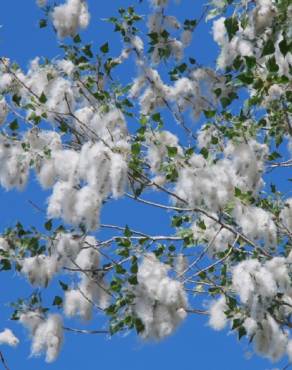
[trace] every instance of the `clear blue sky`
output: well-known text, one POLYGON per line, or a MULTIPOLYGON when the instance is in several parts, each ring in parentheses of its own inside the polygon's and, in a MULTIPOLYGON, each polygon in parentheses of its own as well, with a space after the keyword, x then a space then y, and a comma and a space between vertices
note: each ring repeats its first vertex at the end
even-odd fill
MULTIPOLYGON (((110 339, 100 335, 88 335, 66 333, 63 349, 57 361, 49 365, 44 362, 44 358, 29 358, 30 341, 27 339, 25 330, 15 322, 8 322, 9 308, 2 305, 6 302, 30 294, 31 289, 24 278, 1 272, 0 317, 0 330, 11 326, 22 341, 17 349, 1 347, 11 370, 69 369, 74 370, 104 369, 109 370, 123 369, 132 370, 156 370, 160 369, 173 370, 243 370, 252 369, 262 370, 275 368, 270 362, 260 359, 255 355, 250 359, 246 360, 246 352, 253 350, 245 343, 239 343, 234 335, 227 335, 228 331, 222 332, 215 332, 207 326, 206 317, 191 316, 174 335, 160 343, 144 343, 132 334, 125 337, 119 335, 110 339)), ((29 61, 37 55, 51 58, 62 54, 51 28, 39 30, 38 21, 41 17, 41 12, 36 6, 34 0, 2 0, 0 18, 0 42, 1 56, 6 56, 26 67, 29 61)), ((45 217, 30 206, 29 201, 42 205, 48 194, 41 190, 33 179, 24 193, 0 191, 0 202, 1 206, 0 225, 1 229, 12 224, 18 219, 29 225, 42 226, 45 217)), ((123 200, 104 209, 101 221, 122 224, 126 222, 131 226, 153 233, 168 229, 167 215, 160 211, 149 210, 143 206, 138 206, 129 201, 123 200), (157 223, 161 229, 156 229, 157 223)), ((106 41, 114 45, 114 49, 119 50, 118 37, 112 33, 112 27, 99 19, 111 16, 118 7, 132 4, 127 0, 88 0, 92 15, 91 26, 84 36, 87 40, 99 45, 106 41)), ((212 64, 215 58, 216 46, 212 41, 210 34, 210 25, 203 25, 201 30, 196 34, 192 47, 191 54, 197 58, 199 62, 212 64)), ((170 7, 177 15, 184 14, 189 18, 196 18, 199 10, 199 0, 182 0, 182 5, 170 7)), ((98 318, 88 326, 92 328, 100 328, 102 319, 98 318)), ((133 70, 123 72, 123 78, 131 76, 133 70)), ((75 321, 74 327, 82 327, 82 323, 75 321)))

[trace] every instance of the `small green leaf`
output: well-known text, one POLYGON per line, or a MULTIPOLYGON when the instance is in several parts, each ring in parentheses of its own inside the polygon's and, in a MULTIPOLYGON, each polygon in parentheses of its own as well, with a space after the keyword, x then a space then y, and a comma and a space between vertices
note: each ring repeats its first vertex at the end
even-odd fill
POLYGON ((168 156, 171 157, 171 158, 176 156, 177 154, 177 147, 173 147, 167 146, 167 148, 168 156))
POLYGON ((19 95, 15 94, 12 96, 12 100, 18 107, 20 105, 21 97, 19 95))
POLYGON ((44 93, 43 91, 39 98, 39 101, 44 104, 45 102, 46 104, 47 99, 46 95, 44 93))
POLYGON ((263 56, 271 54, 275 52, 274 42, 270 39, 268 39, 263 48, 262 55, 263 56))
POLYGON ((206 226, 203 220, 201 220, 197 222, 198 227, 202 229, 202 230, 206 230, 206 226))
POLYGON ((245 56, 244 59, 245 57, 246 64, 249 69, 253 68, 256 64, 256 59, 255 57, 245 56))
POLYGON ((81 42, 81 38, 79 34, 75 35, 73 39, 74 43, 80 43, 81 42))
POLYGON ((254 78, 252 74, 247 73, 243 73, 239 75, 238 76, 237 78, 242 82, 248 84, 250 84, 254 82, 254 78))
POLYGON ((239 188, 235 187, 234 192, 235 197, 240 197, 242 194, 241 190, 239 188))
POLYGON ((132 285, 137 285, 138 283, 137 277, 136 275, 132 275, 128 278, 128 282, 132 285))
POLYGON ((272 152, 268 157, 268 160, 272 161, 276 159, 281 158, 281 155, 277 152, 276 151, 272 152))
POLYGON ((204 110, 204 114, 206 118, 211 118, 215 116, 216 112, 217 111, 211 110, 204 110))
POLYGON ((59 279, 59 283, 63 291, 67 291, 68 289, 68 285, 63 282, 60 280, 59 279))
POLYGON ((66 122, 62 121, 61 121, 59 125, 59 130, 60 128, 61 132, 67 133, 68 129, 68 126, 66 122))
POLYGON ((63 302, 63 299, 59 296, 55 296, 53 303, 53 305, 58 306, 62 306, 63 302))
POLYGON ((115 264, 115 270, 117 274, 125 274, 126 272, 126 271, 121 265, 117 264, 116 266, 115 264))
POLYGON ((279 69, 279 67, 274 56, 273 57, 269 59, 266 63, 267 68, 269 71, 270 72, 277 72, 279 69))
POLYGON ((290 44, 289 45, 284 37, 283 39, 279 44, 279 48, 284 57, 285 57, 288 52, 291 51, 292 51, 292 43, 290 44))
POLYGON ((52 228, 52 219, 49 219, 44 225, 46 230, 50 231, 52 228))
POLYGON ((0 271, 4 270, 6 271, 11 269, 11 262, 7 259, 1 259, 0 264, 1 262, 2 266, 0 270, 0 271))
POLYGON ((104 43, 100 48, 101 52, 104 53, 108 53, 109 51, 109 46, 108 42, 104 43))
POLYGON ((9 127, 12 131, 16 131, 19 127, 18 121, 19 120, 15 119, 9 124, 9 127))
POLYGON ((124 236, 128 238, 132 236, 132 233, 129 227, 127 226, 129 225, 126 225, 124 233, 124 236))
POLYGON ((134 143, 133 143, 131 147, 131 151, 133 155, 139 155, 141 150, 141 144, 136 142, 134 143))
POLYGON ((247 334, 246 330, 242 325, 240 328, 239 326, 238 333, 238 338, 239 340, 244 336, 247 334))
POLYGON ((203 147, 200 152, 203 156, 206 160, 207 159, 209 154, 209 152, 207 148, 203 147))
POLYGON ((137 318, 135 320, 135 327, 138 334, 144 331, 145 329, 144 325, 141 319, 137 318))
POLYGON ((39 22, 39 27, 41 28, 45 28, 47 25, 47 20, 45 19, 40 19, 39 22))
POLYGON ((226 28, 229 40, 230 41, 239 29, 238 22, 236 18, 235 17, 232 17, 225 19, 224 23, 226 28))
POLYGON ((153 121, 158 122, 162 121, 161 120, 161 118, 160 113, 154 113, 151 117, 153 121))

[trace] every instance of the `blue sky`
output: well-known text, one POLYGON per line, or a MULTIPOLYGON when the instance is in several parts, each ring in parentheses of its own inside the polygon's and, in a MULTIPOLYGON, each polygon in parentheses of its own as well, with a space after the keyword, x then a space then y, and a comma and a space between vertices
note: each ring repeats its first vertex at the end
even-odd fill
MULTIPOLYGON (((9 300, 14 300, 19 296, 28 295, 31 290, 24 278, 6 273, 1 273, 0 318, 0 329, 11 326, 22 341, 17 349, 1 347, 11 370, 69 369, 74 370, 101 369, 114 370, 118 369, 137 370, 163 369, 172 370, 221 370, 271 369, 275 367, 269 362, 259 358, 255 354, 247 361, 247 353, 252 350, 245 342, 239 343, 234 335, 227 335, 229 331, 215 332, 207 326, 206 317, 193 316, 188 318, 179 330, 171 337, 159 343, 144 343, 133 334, 126 336, 119 335, 110 339, 101 335, 88 335, 66 333, 64 347, 58 360, 50 365, 46 364, 43 358, 29 358, 30 343, 23 328, 15 322, 8 322, 9 308, 2 305, 9 300)), ((0 42, 1 56, 6 56, 16 61, 25 68, 30 60, 36 56, 42 56, 50 58, 63 54, 51 28, 39 30, 37 21, 43 16, 33 0, 8 0, 1 3, 0 24, 0 42)), ((2 230, 19 219, 26 225, 42 226, 44 222, 44 215, 38 212, 29 204, 29 200, 40 205, 44 204, 48 194, 41 190, 33 178, 24 193, 0 191, 0 226, 2 230)), ((132 227, 149 232, 156 233, 167 230, 169 222, 164 212, 137 205, 128 199, 105 207, 102 213, 102 223, 128 224, 132 227)), ((118 7, 132 4, 126 0, 88 0, 92 17, 90 28, 83 38, 99 46, 108 40, 112 50, 119 50, 118 36, 112 32, 112 27, 99 19, 111 16, 118 7)), ((213 65, 217 49, 210 36, 210 25, 203 24, 201 30, 195 35, 190 54, 196 57, 199 62, 213 65)), ((176 15, 186 14, 189 19, 198 16, 200 0, 183 0, 181 5, 171 6, 176 15)), ((132 78, 133 70, 121 72, 120 80, 132 78)), ((100 328, 102 319, 98 317, 90 324, 90 328, 100 328)), ((82 323, 75 321, 75 327, 82 327, 82 323)), ((142 12, 147 10, 142 4, 142 12)))

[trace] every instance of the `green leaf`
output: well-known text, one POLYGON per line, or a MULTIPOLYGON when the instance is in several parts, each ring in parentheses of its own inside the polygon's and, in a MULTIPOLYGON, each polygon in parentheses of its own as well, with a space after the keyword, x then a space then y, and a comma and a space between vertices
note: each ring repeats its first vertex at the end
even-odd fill
POLYGON ((125 274, 126 272, 126 270, 120 265, 115 265, 115 270, 117 274, 125 274))
POLYGON ((76 43, 80 43, 81 42, 81 38, 79 34, 76 34, 73 39, 73 42, 76 43))
POLYGON ((247 334, 246 330, 242 325, 240 328, 239 326, 238 333, 238 338, 239 340, 244 336, 247 334))
POLYGON ((62 306, 63 302, 63 299, 59 296, 55 296, 53 303, 54 306, 62 306))
POLYGON ((256 64, 256 59, 255 57, 245 56, 244 59, 245 57, 246 64, 249 69, 253 68, 256 64))
POLYGON ((269 59, 266 63, 267 68, 269 71, 270 72, 277 72, 279 69, 279 67, 274 56, 273 57, 269 59))
POLYGON ((234 192, 234 194, 236 197, 240 197, 242 194, 241 190, 239 188, 235 187, 234 192))
POLYGON ((239 29, 238 22, 238 20, 234 17, 229 18, 225 19, 224 23, 226 28, 229 40, 230 41, 239 29))
POLYGON ((182 65, 177 66, 177 68, 181 73, 185 72, 185 71, 187 68, 187 64, 185 63, 180 64, 182 65))
POLYGON ((11 269, 11 262, 7 259, 1 259, 0 264, 1 262, 2 267, 1 267, 0 271, 4 270, 6 271, 11 269))
POLYGON ((61 132, 67 133, 68 129, 68 126, 66 122, 62 121, 61 121, 59 125, 59 130, 60 128, 61 132))
POLYGON ((211 140, 211 144, 215 145, 218 144, 219 140, 217 137, 213 136, 212 136, 211 140))
POLYGON ((45 28, 47 25, 47 20, 45 19, 40 19, 39 22, 39 27, 41 28, 45 28))
POLYGON ((137 277, 136 275, 132 275, 128 278, 128 282, 132 285, 137 285, 138 283, 137 277))
POLYGON ((231 104, 231 100, 227 97, 222 97, 220 100, 221 103, 223 108, 225 109, 225 108, 231 104))
POLYGON ((45 95, 43 91, 39 98, 39 101, 42 103, 46 103, 47 99, 46 95, 45 95))
POLYGON ((262 56, 269 55, 275 52, 274 42, 270 39, 268 39, 263 48, 262 55, 262 56))
POLYGON ((216 111, 212 110, 204 110, 204 113, 205 117, 209 119, 210 118, 214 117, 216 113, 216 111))
POLYGON ((162 121, 161 120, 161 116, 160 113, 154 113, 151 117, 153 121, 158 122, 162 121))
POLYGON ((242 324, 242 320, 240 319, 234 319, 232 325, 232 330, 233 330, 241 326, 242 324))
POLYGON ((200 152, 203 156, 206 160, 207 159, 209 154, 209 152, 207 148, 203 147, 200 152))
POLYGON ((141 150, 141 144, 136 142, 134 143, 133 143, 131 147, 131 151, 133 155, 139 155, 141 150))
POLYGON ((63 291, 67 291, 68 289, 68 285, 63 282, 60 280, 59 279, 59 283, 63 291))
POLYGON ((20 105, 21 97, 19 95, 15 94, 12 96, 12 100, 18 107, 20 105))
POLYGON ((124 236, 128 238, 132 236, 133 235, 129 227, 127 226, 129 225, 126 225, 124 233, 124 236))
POLYGON ((197 222, 197 224, 199 227, 200 228, 203 230, 206 230, 206 226, 203 220, 201 220, 197 222))
POLYGON ((284 57, 285 57, 288 52, 291 51, 292 47, 292 43, 288 44, 285 38, 283 38, 283 39, 279 44, 279 48, 284 57))
POLYGON ((276 151, 272 152, 268 157, 268 160, 272 161, 276 159, 281 158, 281 155, 277 152, 276 151))
POLYGON ((49 219, 44 225, 46 230, 50 231, 52 228, 52 219, 49 219))
POLYGON ((183 217, 181 216, 173 216, 172 221, 172 226, 174 227, 178 227, 182 225, 183 221, 183 217))
POLYGON ((144 325, 141 319, 137 318, 135 320, 135 327, 138 334, 144 331, 145 329, 144 325))
POLYGON ((16 131, 19 127, 18 121, 19 120, 15 119, 9 124, 9 127, 12 131, 16 131))
POLYGON ((132 274, 137 274, 138 270, 138 266, 137 262, 133 262, 135 263, 132 263, 130 270, 132 274))
POLYGON ((112 282, 111 280, 110 286, 111 290, 115 292, 120 292, 122 287, 120 278, 118 281, 116 277, 112 282))
POLYGON ((171 157, 171 158, 176 156, 177 154, 177 147, 173 147, 167 146, 167 148, 168 156, 171 157))
POLYGON ((86 56, 88 56, 90 58, 94 57, 93 56, 93 54, 91 50, 91 45, 88 44, 84 46, 82 50, 86 56))
POLYGON ((108 53, 109 51, 109 45, 107 41, 106 43, 105 43, 100 47, 100 51, 103 53, 108 53))
POLYGON ((252 74, 247 73, 243 73, 239 75, 238 76, 237 78, 242 82, 246 84, 250 84, 254 82, 254 78, 252 74))

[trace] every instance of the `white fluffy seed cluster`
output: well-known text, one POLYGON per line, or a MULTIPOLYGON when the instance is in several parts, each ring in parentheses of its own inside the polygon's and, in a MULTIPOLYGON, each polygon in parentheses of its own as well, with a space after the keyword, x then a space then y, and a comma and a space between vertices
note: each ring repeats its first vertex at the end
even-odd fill
POLYGON ((176 17, 172 15, 166 15, 164 9, 168 4, 168 0, 151 0, 150 2, 153 8, 153 13, 148 18, 147 26, 150 34, 155 34, 157 38, 155 43, 150 50, 152 63, 157 64, 163 59, 163 50, 166 50, 169 57, 173 57, 176 61, 180 61, 184 55, 184 49, 190 44, 192 37, 192 29, 184 29, 176 17), (178 37, 170 36, 173 31, 180 31, 178 37), (168 35, 165 39, 165 31, 169 32, 168 35))
POLYGON ((215 330, 220 330, 224 329, 228 321, 226 316, 225 313, 227 310, 226 300, 224 295, 221 295, 218 299, 213 301, 210 303, 209 312, 210 315, 209 320, 209 325, 215 330))
POLYGON ((9 111, 8 105, 7 104, 5 98, 1 98, 0 101, 0 125, 4 123, 6 119, 7 115, 9 111))
POLYGON ((168 155, 168 148, 175 149, 176 153, 175 158, 178 158, 183 155, 183 151, 179 144, 177 136, 168 131, 164 130, 163 131, 155 132, 147 134, 147 145, 148 143, 147 158, 149 165, 150 163, 151 170, 154 174, 158 175, 163 173, 162 169, 168 155))
MULTIPOLYGON (((17 78, 24 84, 19 86, 22 104, 29 104, 35 106, 27 111, 27 119, 46 113, 47 119, 52 122, 64 115, 72 115, 70 122, 78 134, 84 138, 78 147, 69 149, 62 144, 62 136, 54 131, 39 130, 35 128, 25 133, 22 140, 10 140, 3 136, 0 140, 0 184, 7 189, 15 188, 23 189, 28 179, 29 169, 32 165, 35 169, 40 183, 44 188, 54 188, 48 204, 48 217, 62 218, 66 223, 77 225, 84 224, 88 230, 95 230, 98 226, 101 205, 105 198, 111 195, 115 198, 122 196, 127 185, 128 155, 130 148, 125 120, 122 112, 114 107, 110 107, 105 113, 103 105, 93 107, 88 98, 80 94, 70 77, 74 68, 72 62, 65 60, 59 60, 52 64, 41 64, 39 58, 32 61, 28 72, 24 75, 20 70, 16 71, 17 78), (38 104, 31 100, 30 90, 37 96, 43 97, 43 104, 38 104)), ((0 102, 0 115, 6 110, 3 98, 0 102)))
POLYGON ((83 29, 87 27, 89 23, 90 19, 90 15, 88 11, 88 8, 86 0, 67 0, 66 3, 57 6, 53 9, 52 16, 53 24, 57 31, 58 37, 64 38, 68 36, 75 36, 79 28, 83 29))
MULTIPOLYGON (((200 154, 193 154, 188 160, 187 164, 180 160, 182 156, 182 150, 175 135, 167 131, 153 132, 147 136, 148 146, 147 158, 151 171, 155 174, 154 181, 162 185, 166 180, 164 169, 167 161, 169 149, 175 149, 175 163, 179 178, 175 184, 175 193, 181 198, 187 201, 190 207, 202 207, 208 210, 216 220, 216 213, 228 206, 232 206, 232 216, 242 231, 250 240, 260 242, 268 249, 277 246, 277 228, 272 214, 268 211, 258 207, 242 204, 236 195, 236 189, 243 193, 247 192, 251 195, 256 195, 264 184, 263 178, 264 164, 268 154, 267 146, 252 139, 247 143, 234 143, 230 141, 226 144, 222 157, 212 164, 200 154)), ((206 228, 202 229, 196 220, 192 227, 194 239, 210 243, 209 251, 211 255, 215 252, 223 252, 235 239, 231 232, 223 228, 208 216, 201 216, 199 221, 204 222, 206 228)), ((290 210, 288 201, 281 215, 284 224, 288 225, 290 218, 288 214, 290 210)))
POLYGON ((87 142, 82 147, 80 152, 69 150, 64 150, 58 153, 53 154, 51 159, 44 161, 39 173, 39 177, 42 184, 46 186, 50 186, 53 180, 59 179, 54 185, 52 194, 49 199, 48 206, 48 217, 61 218, 67 223, 77 225, 84 224, 88 230, 96 230, 99 224, 99 216, 102 203, 105 198, 111 194, 115 199, 123 195, 127 184, 127 173, 128 167, 124 156, 118 153, 114 153, 102 143, 87 142), (68 156, 68 161, 64 161, 64 156, 68 156), (78 186, 82 181, 83 187, 78 186), (62 158, 61 162, 57 159, 62 158))
POLYGON ((135 293, 134 313, 140 318, 144 325, 144 329, 142 336, 147 339, 160 339, 171 334, 186 317, 187 299, 185 292, 181 283, 169 277, 168 274, 169 267, 159 261, 154 254, 148 252, 144 257, 137 274, 138 284, 135 293))
MULTIPOLYGON (((83 238, 77 237, 68 233, 59 233, 51 243, 50 248, 51 254, 24 258, 21 264, 21 272, 26 275, 32 285, 43 286, 47 286, 51 279, 64 267, 75 270, 80 277, 80 281, 76 288, 72 287, 67 290, 64 295, 63 307, 65 315, 68 317, 78 316, 85 320, 91 319, 93 308, 96 307, 103 309, 108 306, 110 299, 106 284, 101 276, 97 275, 100 264, 100 255, 96 248, 96 241, 94 237, 90 236, 83 238)), ((32 338, 32 355, 39 355, 44 352, 46 353, 46 361, 50 362, 54 361, 60 350, 63 341, 62 324, 60 315, 49 315, 47 319, 44 319, 40 312, 30 311, 20 315, 20 322, 30 330, 32 338)), ((6 338, 3 335, 3 344, 6 338)), ((2 338, 0 332, 0 343, 2 338)))
POLYGON ((71 289, 66 292, 64 298, 64 312, 66 316, 71 317, 78 316, 84 320, 91 320, 93 312, 93 308, 97 306, 100 309, 105 309, 109 304, 110 296, 107 290, 106 284, 100 279, 97 280, 86 276, 82 275, 81 279, 78 285, 75 289, 71 289))
POLYGON ((131 89, 129 93, 130 97, 138 97, 140 108, 142 114, 148 114, 161 107, 165 107, 166 102, 176 110, 181 112, 188 111, 192 112, 194 119, 198 119, 202 112, 211 109, 219 100, 214 92, 217 88, 222 90, 221 96, 227 96, 233 89, 227 88, 223 77, 218 75, 210 69, 206 68, 198 68, 191 72, 188 77, 183 77, 175 81, 173 85, 169 85, 163 82, 158 72, 152 68, 144 67, 142 62, 141 74, 133 82, 131 89))
POLYGON ((93 237, 88 237, 85 239, 84 248, 78 254, 73 264, 76 268, 86 272, 85 274, 80 274, 81 279, 78 285, 75 289, 71 288, 65 292, 64 301, 64 312, 68 317, 79 316, 85 320, 91 320, 93 308, 95 305, 102 309, 106 308, 109 303, 110 297, 107 291, 106 285, 102 278, 96 273, 99 267, 100 261, 100 255, 98 251, 91 247, 97 243, 93 237))
POLYGON ((15 347, 16 346, 19 344, 19 340, 14 334, 11 330, 6 328, 4 331, 0 332, 0 345, 4 344, 15 347))
MULTIPOLYGON (((286 352, 291 360, 291 339, 289 339, 289 331, 283 328, 280 323, 287 321, 292 312, 292 293, 289 274, 291 274, 291 267, 292 257, 290 252, 287 258, 283 257, 275 257, 263 263, 255 259, 250 259, 240 262, 233 268, 232 275, 232 288, 237 294, 241 303, 244 307, 245 315, 236 317, 243 320, 243 325, 248 336, 253 339, 256 352, 275 361, 279 360, 286 352), (283 303, 274 314, 269 313, 269 308, 275 298, 280 296, 283 303)), ((209 311, 210 315, 209 323, 214 329, 219 330, 223 329, 226 325, 228 321, 226 314, 228 308, 224 295, 217 300, 211 303, 209 311)))
POLYGON ((59 354, 63 341, 63 329, 61 316, 57 314, 51 314, 45 319, 39 312, 35 311, 29 311, 21 314, 20 317, 20 322, 29 330, 32 337, 32 341, 31 352, 33 356, 38 356, 44 352, 46 355, 46 362, 53 362, 59 354))
POLYGON ((3 136, 0 136, 0 185, 8 190, 15 188, 19 190, 23 190, 27 182, 29 174, 29 157, 24 151, 20 143, 16 141, 8 139, 3 136))
POLYGON ((292 198, 290 198, 286 200, 283 208, 280 214, 280 219, 283 225, 291 232, 292 232, 292 198))
MULTIPOLYGON (((207 249, 208 254, 212 256, 219 252, 223 252, 229 248, 234 243, 235 239, 234 234, 230 231, 222 227, 215 221, 206 216, 201 216, 199 220, 193 223, 191 227, 195 240, 199 243, 208 243, 208 251, 207 249), (204 225, 203 227, 199 225, 204 225)), ((216 218, 216 213, 211 215, 216 218)))
POLYGON ((58 233, 49 246, 50 254, 41 254, 31 257, 27 257, 20 261, 21 267, 21 271, 28 279, 32 285, 41 286, 46 287, 55 275, 64 267, 71 268, 90 273, 91 270, 98 270, 100 259, 99 253, 96 248, 96 239, 92 236, 87 236, 84 238, 77 237, 69 233, 58 233))
POLYGON ((245 206, 241 204, 237 203, 232 213, 237 223, 241 228, 243 232, 243 234, 253 241, 262 241, 265 248, 269 248, 276 247, 277 243, 277 228, 271 213, 265 210, 255 206, 245 206))
MULTIPOLYGON (((276 8, 272 0, 256 0, 254 8, 249 11, 249 21, 247 27, 243 28, 239 22, 239 29, 231 40, 229 40, 225 24, 226 19, 222 17, 215 21, 213 25, 213 34, 214 40, 218 43, 221 48, 221 53, 217 61, 219 68, 224 68, 227 66, 231 65, 237 56, 255 56, 260 63, 264 65, 264 61, 266 61, 268 57, 262 57, 262 50, 265 43, 271 36, 271 29, 276 13, 276 8)), ((289 62, 291 65, 292 55, 289 51, 284 57, 280 51, 279 46, 283 36, 279 33, 276 38, 276 49, 275 54, 276 62, 279 67, 279 74, 289 76, 289 62)))
POLYGON ((211 164, 200 154, 193 154, 188 162, 190 164, 179 169, 179 177, 176 186, 176 193, 183 199, 187 200, 190 206, 205 206, 211 211, 217 211, 224 208, 230 201, 234 199, 234 192, 235 186, 244 192, 250 191, 254 195, 263 185, 262 175, 264 167, 264 161, 268 152, 267 145, 259 143, 251 139, 248 143, 243 143, 235 144, 229 141, 224 151, 224 157, 211 164))
POLYGON ((124 193, 127 183, 127 175, 128 167, 125 155, 114 152, 101 143, 88 142, 83 145, 80 151, 61 148, 61 138, 53 132, 44 131, 37 133, 27 133, 25 142, 29 144, 31 151, 26 151, 20 142, 9 140, 5 138, 0 138, 0 184, 7 190, 14 188, 22 190, 28 182, 31 159, 35 159, 35 166, 40 184, 45 188, 54 187, 48 203, 48 217, 62 218, 65 222, 75 225, 84 224, 88 230, 94 230, 98 227, 100 210, 102 201, 111 194, 115 198, 121 197, 124 193), (45 149, 51 150, 49 158, 44 157, 43 153, 45 149))
MULTIPOLYGON (((75 225, 84 224, 88 230, 94 230, 98 227, 100 210, 103 200, 110 195, 117 198, 123 195, 127 184, 127 175, 128 167, 127 160, 129 149, 128 137, 125 120, 122 113, 114 107, 105 113, 98 109, 94 111, 86 99, 81 97, 68 78, 72 71, 72 63, 64 60, 59 61, 52 65, 41 65, 38 59, 34 59, 26 76, 18 71, 18 78, 35 94, 40 96, 44 93, 45 101, 42 105, 38 104, 28 113, 28 118, 32 115, 40 115, 47 111, 48 118, 54 121, 58 115, 67 114, 72 111, 75 118, 71 120, 71 124, 75 126, 75 130, 88 140, 80 144, 79 148, 69 149, 64 147, 62 143, 62 136, 53 131, 39 130, 35 128, 29 131, 24 135, 23 140, 10 140, 3 136, 0 140, 0 184, 7 189, 15 188, 23 189, 27 183, 30 167, 34 165, 40 184, 45 188, 54 188, 48 204, 48 216, 62 218, 65 222, 75 225), (74 109, 78 101, 78 108, 74 109)), ((29 103, 30 97, 24 86, 20 87, 23 104, 29 103)))

